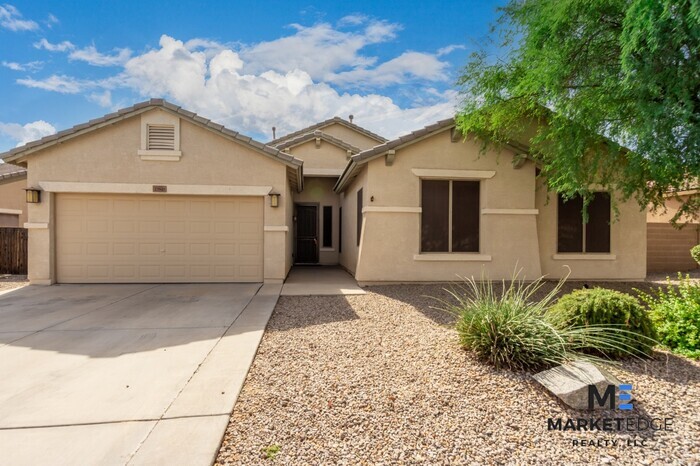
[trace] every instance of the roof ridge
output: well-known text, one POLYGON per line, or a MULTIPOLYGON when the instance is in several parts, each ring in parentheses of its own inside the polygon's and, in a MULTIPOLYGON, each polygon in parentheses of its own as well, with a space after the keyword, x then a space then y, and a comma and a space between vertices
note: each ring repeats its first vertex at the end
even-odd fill
POLYGON ((190 111, 184 109, 161 98, 152 98, 91 120, 85 123, 75 125, 72 127, 30 142, 0 154, 0 159, 9 158, 26 151, 58 140, 62 138, 90 128, 125 116, 143 109, 161 107, 173 112, 197 123, 241 142, 271 156, 278 158, 287 163, 300 167, 304 162, 294 157, 266 144, 257 141, 236 131, 231 130, 221 125, 190 111))
POLYGON ((277 145, 276 147, 281 150, 300 144, 314 138, 321 138, 326 140, 329 142, 347 150, 357 153, 361 152, 361 149, 346 142, 334 136, 319 130, 315 130, 310 132, 303 134, 277 145))
POLYGON ((333 123, 338 123, 378 141, 381 143, 388 141, 386 138, 349 121, 337 116, 328 119, 314 124, 270 141, 266 144, 274 146, 279 144, 284 141, 313 131, 328 126, 333 123))

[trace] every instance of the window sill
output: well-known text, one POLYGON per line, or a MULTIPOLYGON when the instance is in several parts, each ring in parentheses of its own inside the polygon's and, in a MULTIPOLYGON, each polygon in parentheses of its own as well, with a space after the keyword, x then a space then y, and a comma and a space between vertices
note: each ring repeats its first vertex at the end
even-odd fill
POLYGON ((335 250, 335 248, 331 247, 322 247, 318 249, 322 252, 334 252, 335 250))
POLYGON ((182 152, 178 150, 138 150, 138 154, 143 161, 179 161, 182 155, 182 152))
POLYGON ((552 255, 552 260, 585 260, 612 261, 616 260, 616 255, 607 253, 560 253, 552 255))
POLYGON ((413 261, 438 262, 489 262, 492 260, 491 255, 476 253, 423 253, 421 254, 417 254, 413 256, 413 261))

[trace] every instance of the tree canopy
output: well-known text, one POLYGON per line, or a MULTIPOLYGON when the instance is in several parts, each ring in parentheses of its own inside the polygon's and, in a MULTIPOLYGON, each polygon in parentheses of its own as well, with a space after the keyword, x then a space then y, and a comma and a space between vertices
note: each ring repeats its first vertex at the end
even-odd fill
MULTIPOLYGON (((500 20, 492 28, 491 41, 504 55, 496 60, 485 50, 472 55, 460 79, 463 103, 457 118, 458 127, 465 134, 474 134, 486 145, 498 145, 519 139, 529 144, 529 155, 539 163, 541 174, 551 189, 569 196, 586 195, 594 186, 617 192, 623 200, 634 198, 643 206, 661 206, 668 193, 700 186, 700 0, 510 0, 501 10, 500 20)), ((694 195, 687 199, 677 217, 689 214, 697 218, 700 211, 700 196, 694 195)))

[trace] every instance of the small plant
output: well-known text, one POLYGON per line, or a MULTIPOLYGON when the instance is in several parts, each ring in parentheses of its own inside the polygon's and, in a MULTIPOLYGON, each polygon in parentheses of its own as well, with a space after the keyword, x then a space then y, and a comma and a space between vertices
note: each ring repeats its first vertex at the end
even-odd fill
POLYGON ((684 276, 678 273, 679 283, 677 287, 671 284, 669 279, 666 289, 660 287, 655 292, 645 293, 637 290, 642 301, 649 307, 652 320, 656 326, 660 343, 674 352, 695 359, 700 359, 700 285, 692 283, 688 275, 684 276))
POLYGON ((507 368, 513 370, 526 370, 537 369, 578 359, 600 361, 602 356, 617 354, 640 356, 645 354, 630 343, 632 332, 615 326, 588 325, 575 325, 564 321, 559 314, 553 313, 549 309, 564 284, 563 279, 546 294, 542 289, 545 284, 543 277, 527 285, 516 273, 510 283, 501 282, 502 290, 497 292, 493 283, 483 278, 478 283, 474 278, 466 279, 464 285, 447 290, 457 302, 453 303, 442 301, 442 309, 455 314, 458 318, 456 326, 461 345, 472 351, 482 360, 498 368, 507 368), (601 350, 597 355, 586 351, 591 346, 601 350), (535 298, 539 294, 543 294, 542 298, 535 298))
POLYGON ((647 311, 643 308, 635 297, 618 291, 602 288, 592 288, 576 290, 560 298, 550 310, 550 317, 559 321, 561 326, 570 327, 590 327, 603 326, 621 329, 627 332, 619 335, 625 340, 624 347, 619 349, 610 348, 606 349, 597 347, 597 342, 593 341, 590 345, 583 345, 580 349, 586 351, 601 353, 610 357, 622 357, 628 355, 628 347, 632 347, 639 352, 646 354, 650 352, 655 343, 655 333, 653 325, 647 311))
POLYGON ((693 259, 700 265, 700 244, 697 245, 690 249, 690 253, 693 259))
POLYGON ((281 449, 281 447, 280 446, 276 444, 272 444, 262 449, 264 455, 266 459, 270 460, 274 460, 279 453, 281 449))

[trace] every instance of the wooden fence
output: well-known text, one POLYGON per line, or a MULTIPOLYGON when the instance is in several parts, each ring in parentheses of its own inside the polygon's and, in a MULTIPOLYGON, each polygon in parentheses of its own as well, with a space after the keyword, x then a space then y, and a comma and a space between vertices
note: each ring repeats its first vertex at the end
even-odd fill
POLYGON ((28 237, 27 230, 23 228, 3 228, 0 228, 0 274, 14 274, 27 275, 28 251, 27 243, 28 237))

